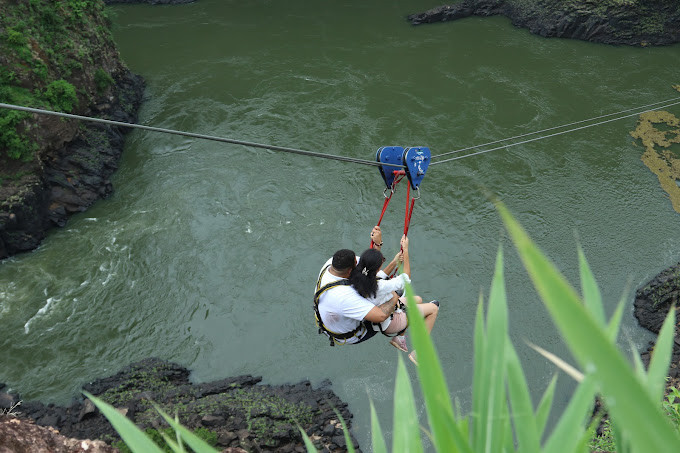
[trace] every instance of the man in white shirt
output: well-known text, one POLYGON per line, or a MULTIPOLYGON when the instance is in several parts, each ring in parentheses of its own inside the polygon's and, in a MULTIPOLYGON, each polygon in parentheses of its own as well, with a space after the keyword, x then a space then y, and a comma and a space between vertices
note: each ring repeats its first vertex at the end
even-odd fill
MULTIPOLYGON (((320 331, 329 336, 332 344, 356 344, 375 336, 376 330, 372 327, 372 323, 380 323, 386 320, 396 309, 399 299, 396 295, 390 300, 377 306, 358 294, 352 287, 348 285, 347 279, 357 262, 355 253, 347 248, 337 251, 330 260, 326 262, 319 275, 316 288, 315 300, 318 297, 318 304, 315 304, 320 331)), ((380 227, 375 226, 370 234, 375 248, 380 250, 382 243, 380 227)))

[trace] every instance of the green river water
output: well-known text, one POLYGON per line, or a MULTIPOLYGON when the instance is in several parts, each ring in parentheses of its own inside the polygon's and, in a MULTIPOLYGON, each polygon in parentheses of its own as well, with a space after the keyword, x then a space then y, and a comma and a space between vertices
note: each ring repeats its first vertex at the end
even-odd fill
MULTIPOLYGON (((114 373, 131 362, 154 355, 189 367, 196 382, 243 374, 261 375, 270 384, 331 380, 333 389, 355 413, 353 431, 365 451, 370 451, 369 398, 376 404, 384 431, 390 434, 395 370, 400 353, 379 336, 362 346, 329 348, 327 340, 317 334, 310 305, 313 288, 321 264, 338 248, 365 249, 382 205, 384 183, 374 167, 133 130, 114 178, 115 193, 51 233, 38 250, 0 263, 0 380, 26 398, 67 405, 85 382, 114 373)), ((432 1, 394 0, 328 2, 201 0, 193 4, 169 7, 138 5, 115 6, 115 38, 128 67, 145 78, 148 85, 139 120, 143 124, 371 160, 380 145, 429 146, 433 155, 672 98, 678 94, 669 86, 679 83, 680 47, 630 48, 537 37, 497 16, 413 28, 404 16, 440 5, 432 1)), ((426 299, 440 299, 441 311, 433 336, 452 393, 466 410, 470 406, 473 320, 480 291, 487 296, 499 245, 504 247, 511 333, 536 399, 557 370, 525 344, 524 339, 570 359, 545 309, 541 305, 483 187, 498 195, 565 275, 578 287, 577 248, 579 241, 599 282, 609 315, 625 290, 630 301, 623 321, 622 348, 644 348, 652 336, 638 326, 631 309, 634 290, 680 258, 680 219, 654 176, 639 159, 644 150, 629 135, 637 121, 635 117, 568 134, 429 167, 409 230, 414 289, 426 299)), ((405 191, 401 187, 382 223, 386 256, 393 257, 402 231, 405 191)), ((574 386, 563 374, 558 381, 555 408, 563 408, 574 386)))

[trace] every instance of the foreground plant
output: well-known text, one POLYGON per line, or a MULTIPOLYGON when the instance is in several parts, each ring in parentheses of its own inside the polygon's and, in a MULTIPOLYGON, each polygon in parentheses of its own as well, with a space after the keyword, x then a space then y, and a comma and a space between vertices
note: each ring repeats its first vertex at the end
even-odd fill
MULTIPOLYGON (((538 347, 532 346, 579 382, 569 403, 551 430, 546 429, 556 384, 555 376, 535 409, 520 361, 508 334, 508 313, 503 268, 503 252, 499 249, 485 320, 481 295, 478 306, 474 336, 474 372, 472 414, 464 416, 454 409, 438 357, 422 318, 410 318, 411 337, 418 354, 418 377, 424 400, 429 428, 420 426, 417 416, 415 399, 403 360, 399 359, 395 386, 392 452, 424 452, 422 432, 430 439, 436 450, 443 453, 502 452, 587 453, 594 428, 589 418, 596 395, 600 395, 608 409, 613 442, 616 452, 680 452, 680 434, 670 422, 661 404, 670 360, 674 329, 674 310, 670 310, 658 337, 654 353, 646 371, 636 355, 632 366, 615 344, 625 304, 623 297, 611 319, 607 323, 600 293, 584 255, 579 248, 581 297, 537 247, 503 205, 496 206, 537 291, 569 349, 578 362, 580 371, 538 347)), ((154 451, 139 429, 114 409, 88 395, 109 419, 133 452, 154 451)), ((215 451, 166 414, 160 413, 176 431, 177 439, 173 444, 181 452, 182 439, 197 452, 215 451)), ((375 410, 371 404, 372 443, 374 453, 388 452, 375 410)), ((409 310, 417 313, 412 289, 407 285, 406 292, 409 310)), ((317 451, 309 437, 301 430, 308 452, 317 451)), ((354 451, 343 421, 349 453, 354 451)))

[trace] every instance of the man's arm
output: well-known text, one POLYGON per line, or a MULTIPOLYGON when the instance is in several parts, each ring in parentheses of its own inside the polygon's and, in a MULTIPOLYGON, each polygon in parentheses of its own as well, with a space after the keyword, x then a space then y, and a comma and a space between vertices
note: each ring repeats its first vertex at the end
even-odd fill
POLYGON ((364 318, 364 320, 371 321, 369 322, 379 323, 384 321, 395 311, 398 300, 399 300, 395 293, 392 298, 388 301, 384 303, 374 307, 368 312, 364 318))

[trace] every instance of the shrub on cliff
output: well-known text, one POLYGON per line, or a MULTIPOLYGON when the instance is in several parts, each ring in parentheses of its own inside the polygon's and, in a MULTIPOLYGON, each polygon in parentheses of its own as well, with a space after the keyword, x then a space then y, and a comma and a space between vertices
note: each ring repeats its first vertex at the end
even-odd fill
MULTIPOLYGON (((474 337, 474 368, 472 413, 465 417, 453 406, 437 355, 422 318, 410 318, 410 330, 419 361, 418 375, 430 428, 420 427, 412 388, 403 361, 399 359, 395 389, 392 452, 423 452, 421 431, 425 432, 437 451, 444 452, 588 452, 595 422, 589 422, 594 399, 599 393, 608 407, 612 433, 610 446, 621 452, 680 452, 680 434, 664 413, 661 403, 673 340, 674 310, 670 311, 658 338, 655 352, 646 371, 638 357, 631 366, 618 348, 616 342, 625 301, 623 297, 610 321, 606 321, 600 293, 583 253, 579 250, 582 297, 576 292, 537 247, 503 205, 498 203, 500 214, 535 287, 572 354, 581 367, 580 371, 537 346, 531 346, 580 383, 552 431, 546 429, 556 383, 555 376, 535 409, 520 361, 508 334, 508 311, 503 271, 503 252, 499 249, 485 321, 481 296, 478 306, 474 337)), ((112 407, 91 396, 133 451, 160 451, 142 432, 112 407)), ((176 439, 164 439, 177 451, 182 440, 197 452, 215 451, 167 415, 161 412, 166 421, 176 430, 176 439)), ((373 451, 378 453, 388 452, 374 408, 371 404, 373 451)), ((410 312, 417 312, 411 288, 406 290, 410 312)), ((316 451, 315 445, 305 433, 301 432, 308 451, 316 451)), ((348 451, 353 452, 352 442, 347 441, 348 451)))
POLYGON ((65 80, 61 79, 53 82, 48 85, 45 91, 44 98, 52 105, 53 109, 63 112, 71 112, 78 99, 77 98, 74 86, 65 80))
MULTIPOLYGON (((116 64, 108 61, 117 52, 109 29, 110 23, 104 11, 105 6, 102 0, 16 0, 0 2, 0 102, 17 105, 69 112, 79 105, 86 106, 96 94, 101 94, 113 81, 109 72, 116 64)), ((31 128, 26 121, 31 115, 0 108, 0 152, 4 148, 6 156, 15 159, 30 160, 37 149, 35 142, 39 128, 31 128)))

